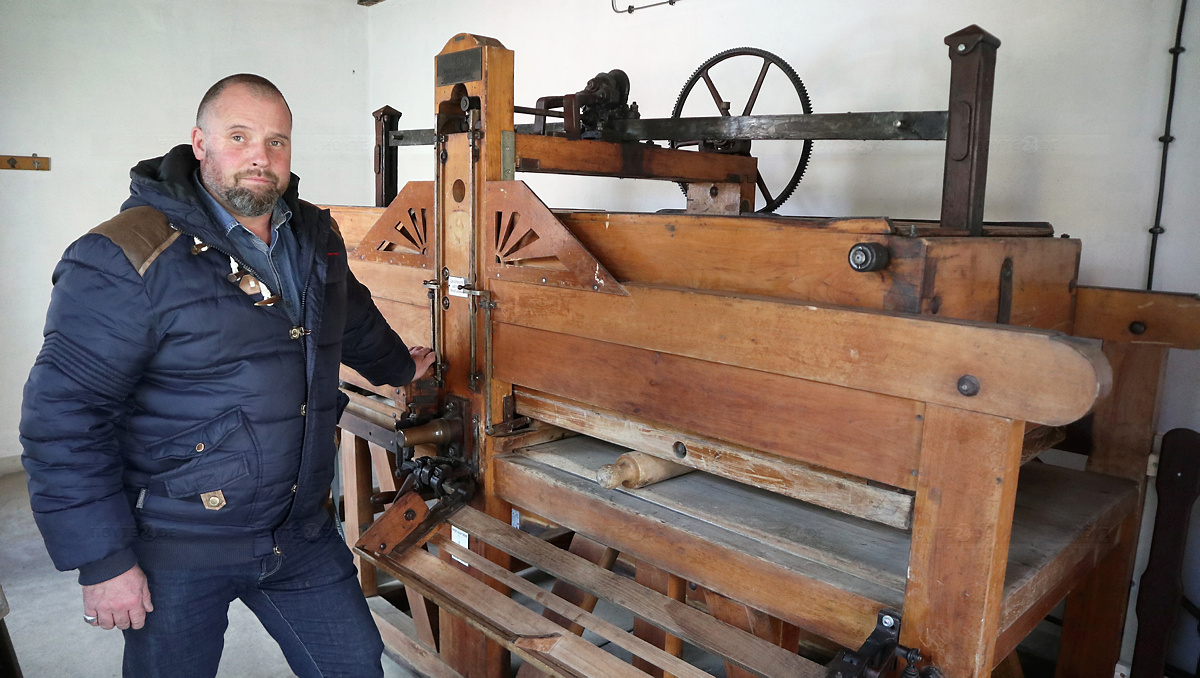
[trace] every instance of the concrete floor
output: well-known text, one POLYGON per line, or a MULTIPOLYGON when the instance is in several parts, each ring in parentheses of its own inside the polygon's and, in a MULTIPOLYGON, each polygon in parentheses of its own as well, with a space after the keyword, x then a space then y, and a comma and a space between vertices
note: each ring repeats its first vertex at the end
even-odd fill
MULTIPOLYGON (((72 678, 85 676, 103 678, 120 676, 123 643, 121 633, 87 626, 82 620, 81 592, 74 572, 59 572, 54 569, 30 510, 25 474, 21 472, 0 476, 0 584, 12 610, 5 619, 23 672, 27 678, 56 677, 72 678)), ((277 645, 250 611, 238 600, 231 606, 224 650, 218 676, 233 678, 275 678, 293 675, 277 645)), ((406 678, 413 675, 384 656, 385 677, 406 678)))

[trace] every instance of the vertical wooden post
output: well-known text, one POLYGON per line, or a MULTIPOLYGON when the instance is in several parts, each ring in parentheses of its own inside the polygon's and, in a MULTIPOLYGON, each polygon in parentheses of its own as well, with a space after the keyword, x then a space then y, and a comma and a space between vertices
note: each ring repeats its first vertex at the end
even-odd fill
MULTIPOLYGON (((800 637, 800 629, 793 625, 737 602, 708 589, 703 589, 703 595, 710 614, 723 622, 764 639, 793 653, 799 651, 800 637)), ((726 678, 752 678, 756 675, 730 662, 725 662, 726 678)))
POLYGON ((1136 554, 1147 475, 1147 467, 1158 425, 1158 411, 1168 349, 1156 345, 1104 342, 1103 350, 1113 369, 1113 387, 1110 395, 1098 402, 1094 410, 1092 434, 1093 446, 1087 464, 1087 470, 1135 480, 1139 488, 1138 509, 1122 526, 1119 542, 1077 588, 1068 595, 1056 672, 1057 678, 1111 677, 1119 659, 1136 554))
POLYGON ((972 25, 945 38, 952 64, 951 73, 941 219, 941 227, 968 230, 971 236, 982 235, 983 214, 989 145, 990 122, 996 53, 1001 41, 977 26, 972 25))
MULTIPOLYGON (((686 596, 686 582, 681 578, 640 560, 636 564, 635 582, 663 594, 672 599, 683 602, 686 596)), ((682 649, 682 639, 667 633, 658 627, 635 616, 633 630, 633 635, 663 649, 674 656, 680 656, 682 649)), ((633 656, 633 666, 655 678, 672 678, 671 674, 667 674, 660 668, 637 656, 633 656)))
POLYGON ((372 113, 375 120, 375 138, 374 169, 376 177, 376 193, 375 202, 377 207, 387 207, 395 197, 398 190, 398 159, 397 148, 390 144, 390 133, 396 130, 401 113, 390 106, 385 106, 372 113))
POLYGON ((902 645, 921 648, 925 657, 947 675, 957 678, 980 678, 990 675, 993 665, 1025 422, 929 404, 926 409, 901 636, 902 645))
MULTIPOLYGON (((352 546, 356 543, 365 529, 373 522, 374 514, 369 501, 373 486, 371 456, 368 441, 343 430, 341 434, 341 472, 345 517, 344 530, 347 543, 352 546)), ((365 596, 376 595, 376 570, 355 553, 354 560, 359 573, 359 580, 365 596)))

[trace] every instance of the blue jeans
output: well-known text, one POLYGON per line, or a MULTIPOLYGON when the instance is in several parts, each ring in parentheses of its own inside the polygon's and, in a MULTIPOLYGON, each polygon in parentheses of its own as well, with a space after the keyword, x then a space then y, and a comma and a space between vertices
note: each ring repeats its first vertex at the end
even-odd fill
POLYGON ((252 563, 183 570, 152 569, 146 572, 154 610, 148 614, 142 630, 124 630, 125 644, 123 671, 124 678, 212 678, 218 671, 231 600, 241 599, 281 647, 292 671, 299 677, 382 677, 382 641, 360 588, 349 550, 329 521, 315 540, 291 546, 292 552, 268 556, 252 563))

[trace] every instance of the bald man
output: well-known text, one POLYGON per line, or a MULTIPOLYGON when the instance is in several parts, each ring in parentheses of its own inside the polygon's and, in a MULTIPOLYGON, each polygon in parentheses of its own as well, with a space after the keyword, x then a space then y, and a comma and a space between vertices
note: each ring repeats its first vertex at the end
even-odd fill
POLYGON ((125 635, 124 676, 215 676, 221 655, 229 603, 239 598, 259 617, 298 676, 380 676, 382 644, 357 582, 351 556, 335 528, 325 502, 334 472, 334 430, 346 401, 338 389, 339 364, 345 363, 376 384, 402 385, 424 374, 435 359, 429 348, 408 348, 388 325, 347 266, 345 245, 328 212, 298 199, 298 178, 290 172, 292 113, 279 89, 262 77, 240 73, 213 84, 200 103, 190 142, 132 168, 131 194, 118 215, 72 243, 55 269, 43 345, 26 385, 20 427, 33 511, 53 561, 60 570, 79 570, 84 621, 103 629, 119 628, 125 635))

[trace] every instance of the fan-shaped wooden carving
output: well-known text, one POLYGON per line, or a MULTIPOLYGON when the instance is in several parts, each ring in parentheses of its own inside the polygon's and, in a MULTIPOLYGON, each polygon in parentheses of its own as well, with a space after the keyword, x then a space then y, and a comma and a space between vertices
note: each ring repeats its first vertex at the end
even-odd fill
POLYGON ((434 242, 433 181, 407 183, 374 225, 368 231, 352 254, 362 259, 385 263, 418 267, 432 268, 434 242))
POLYGON ((485 214, 490 246, 487 268, 489 278, 544 284, 622 295, 628 294, 624 288, 593 256, 522 181, 493 181, 486 184, 485 214))

